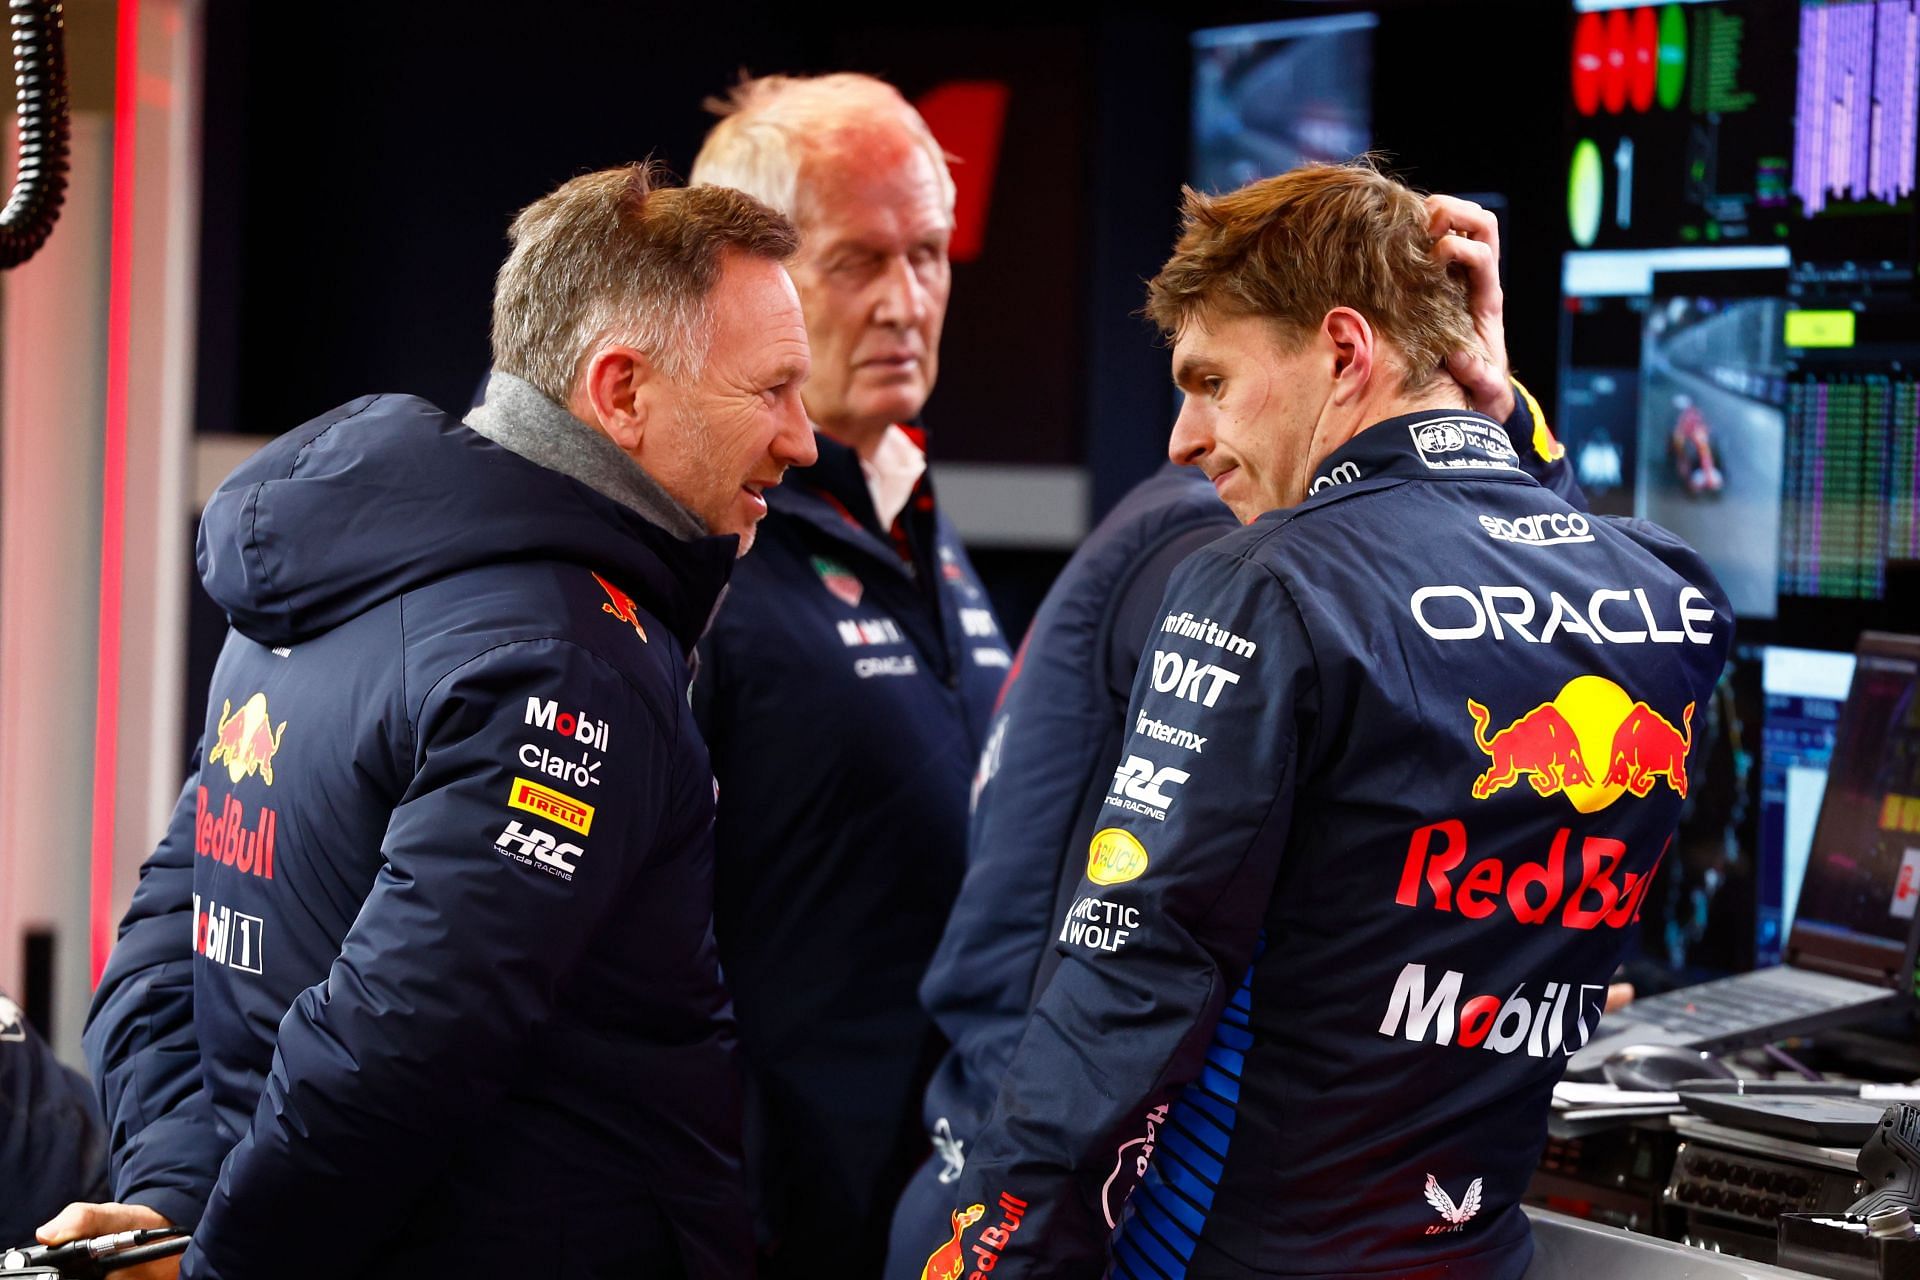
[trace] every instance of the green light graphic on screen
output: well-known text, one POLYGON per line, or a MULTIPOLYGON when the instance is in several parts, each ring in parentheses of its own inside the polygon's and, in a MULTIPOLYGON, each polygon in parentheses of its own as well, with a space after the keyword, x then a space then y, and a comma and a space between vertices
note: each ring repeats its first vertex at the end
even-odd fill
POLYGON ((1669 4, 1661 13, 1657 51, 1657 99, 1662 109, 1674 109, 1680 101, 1685 79, 1687 55, 1687 31, 1686 18, 1679 4, 1669 4))
POLYGON ((1598 146, 1591 139, 1582 139, 1575 147, 1570 168, 1567 209, 1571 234, 1574 242, 1580 249, 1593 245, 1599 229, 1603 202, 1603 164, 1598 146))

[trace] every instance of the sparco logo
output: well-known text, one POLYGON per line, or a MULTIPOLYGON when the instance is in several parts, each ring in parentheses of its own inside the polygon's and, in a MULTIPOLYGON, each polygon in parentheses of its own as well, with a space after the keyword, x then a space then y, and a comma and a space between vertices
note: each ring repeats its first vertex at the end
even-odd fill
POLYGON ((560 842, 543 830, 523 827, 518 820, 509 823, 496 840, 495 847, 502 854, 524 865, 536 865, 566 881, 571 881, 578 866, 568 858, 576 858, 585 851, 579 844, 560 842))
POLYGON ((1257 651, 1257 644, 1216 626, 1209 618, 1195 619, 1189 611, 1176 615, 1169 615, 1163 619, 1162 632, 1198 640, 1240 656, 1253 657, 1257 651))
POLYGON ((1395 983, 1379 1035, 1465 1048, 1483 1048, 1503 1055, 1524 1052, 1531 1057, 1571 1056, 1588 1042, 1604 1008, 1605 984, 1545 982, 1537 999, 1528 993, 1529 983, 1519 982, 1508 995, 1482 994, 1461 1001, 1462 973, 1448 969, 1430 993, 1427 986, 1427 965, 1408 962, 1395 983))
POLYGON ((1361 471, 1355 463, 1349 460, 1338 464, 1326 474, 1316 478, 1310 488, 1310 495, 1318 494, 1329 488, 1354 482, 1361 478, 1361 471))
POLYGON ((1450 819, 1416 829, 1411 836, 1395 900, 1399 906, 1417 908, 1428 902, 1436 910, 1482 920, 1505 908, 1516 922, 1530 926, 1555 922, 1567 929, 1590 931, 1602 925, 1618 930, 1636 920, 1660 859, 1646 873, 1620 872, 1628 847, 1621 841, 1595 836, 1582 837, 1577 875, 1570 877, 1566 863, 1571 829, 1560 827, 1544 862, 1518 861, 1510 865, 1497 856, 1479 859, 1462 875, 1456 875, 1467 857, 1467 831, 1462 821, 1450 819), (1433 848, 1436 835, 1441 841, 1440 849, 1433 848))
POLYGON ((1154 762, 1133 754, 1117 768, 1105 804, 1141 813, 1158 821, 1165 821, 1167 807, 1173 802, 1163 787, 1183 785, 1191 777, 1187 771, 1171 768, 1156 768, 1154 762))
POLYGON ((1573 543, 1586 543, 1594 541, 1590 524, 1585 516, 1577 512, 1558 513, 1554 512, 1520 517, 1512 520, 1483 514, 1478 517, 1479 523, 1492 538, 1524 545, 1549 546, 1573 543))
POLYGON ((594 749, 607 750, 609 733, 607 724, 603 721, 595 722, 583 712, 560 712, 556 703, 529 696, 524 719, 526 724, 543 728, 569 738, 573 738, 594 749))
POLYGON ((1152 685, 1157 692, 1171 693, 1184 700, 1199 703, 1210 708, 1214 706, 1224 686, 1239 684, 1240 675, 1229 670, 1172 652, 1156 649, 1153 660, 1152 685))
MULTIPOLYGON (((1675 606, 1680 627, 1663 626, 1644 589, 1623 590, 1603 589, 1593 592, 1584 610, 1557 592, 1551 592, 1538 635, 1531 629, 1543 609, 1529 589, 1515 585, 1438 585, 1419 588, 1410 597, 1410 608, 1420 628, 1434 640, 1506 639, 1509 634, 1528 643, 1551 643, 1560 631, 1581 636, 1595 644, 1683 643, 1711 644, 1714 610, 1700 590, 1689 585, 1679 592, 1675 606), (1633 624, 1644 620, 1644 629, 1633 624)), ((1663 621, 1675 621, 1671 613, 1663 621)))

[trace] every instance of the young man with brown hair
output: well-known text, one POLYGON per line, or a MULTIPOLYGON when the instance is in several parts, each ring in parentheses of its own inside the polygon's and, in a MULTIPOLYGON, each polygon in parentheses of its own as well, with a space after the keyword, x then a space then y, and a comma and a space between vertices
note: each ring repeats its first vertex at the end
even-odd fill
POLYGON ((1150 290, 1149 312, 1174 341, 1174 378, 1187 395, 1168 452, 1203 471, 1243 523, 1176 569, 1142 657, 1128 712, 1128 753, 1183 777, 1162 803, 1117 809, 1089 843, 1085 875, 1057 925, 1060 966, 1040 999, 956 1188, 951 1231, 929 1242, 928 1275, 1172 1277, 1520 1276, 1532 1250, 1519 1202, 1544 1139, 1551 1083, 1597 1023, 1610 973, 1679 813, 1692 708, 1712 689, 1732 635, 1727 602, 1696 555, 1652 525, 1584 515, 1527 475, 1500 424, 1467 408, 1449 353, 1476 348, 1470 290, 1432 239, 1420 196, 1365 165, 1308 167, 1217 197, 1188 192, 1181 242, 1150 290), (1145 1172, 1111 1233, 1101 1211, 1118 1153, 1145 1172), (1657 738, 1662 773, 1639 768, 1657 738))

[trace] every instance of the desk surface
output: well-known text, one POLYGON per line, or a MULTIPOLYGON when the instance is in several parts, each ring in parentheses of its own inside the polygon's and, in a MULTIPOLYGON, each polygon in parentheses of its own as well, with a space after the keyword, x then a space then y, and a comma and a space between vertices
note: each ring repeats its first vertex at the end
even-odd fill
POLYGON ((1809 1273, 1758 1263, 1631 1232, 1528 1206, 1525 1211, 1532 1222, 1535 1254, 1525 1280, 1771 1280, 1778 1277, 1805 1280, 1809 1273))

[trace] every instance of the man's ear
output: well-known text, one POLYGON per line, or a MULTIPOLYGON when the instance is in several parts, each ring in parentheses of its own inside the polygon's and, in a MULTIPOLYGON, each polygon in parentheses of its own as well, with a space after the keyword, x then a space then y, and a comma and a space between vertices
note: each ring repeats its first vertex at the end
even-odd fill
POLYGON ((1376 372, 1376 364, 1382 354, 1378 344, 1378 336, 1364 316, 1349 307, 1337 307, 1327 313, 1322 322, 1321 335, 1333 352, 1333 403, 1343 405, 1351 403, 1366 391, 1376 372))
POLYGON ((639 450, 662 377, 643 352, 620 344, 610 344, 590 357, 578 383, 571 409, 586 422, 597 427, 630 455, 639 450))

